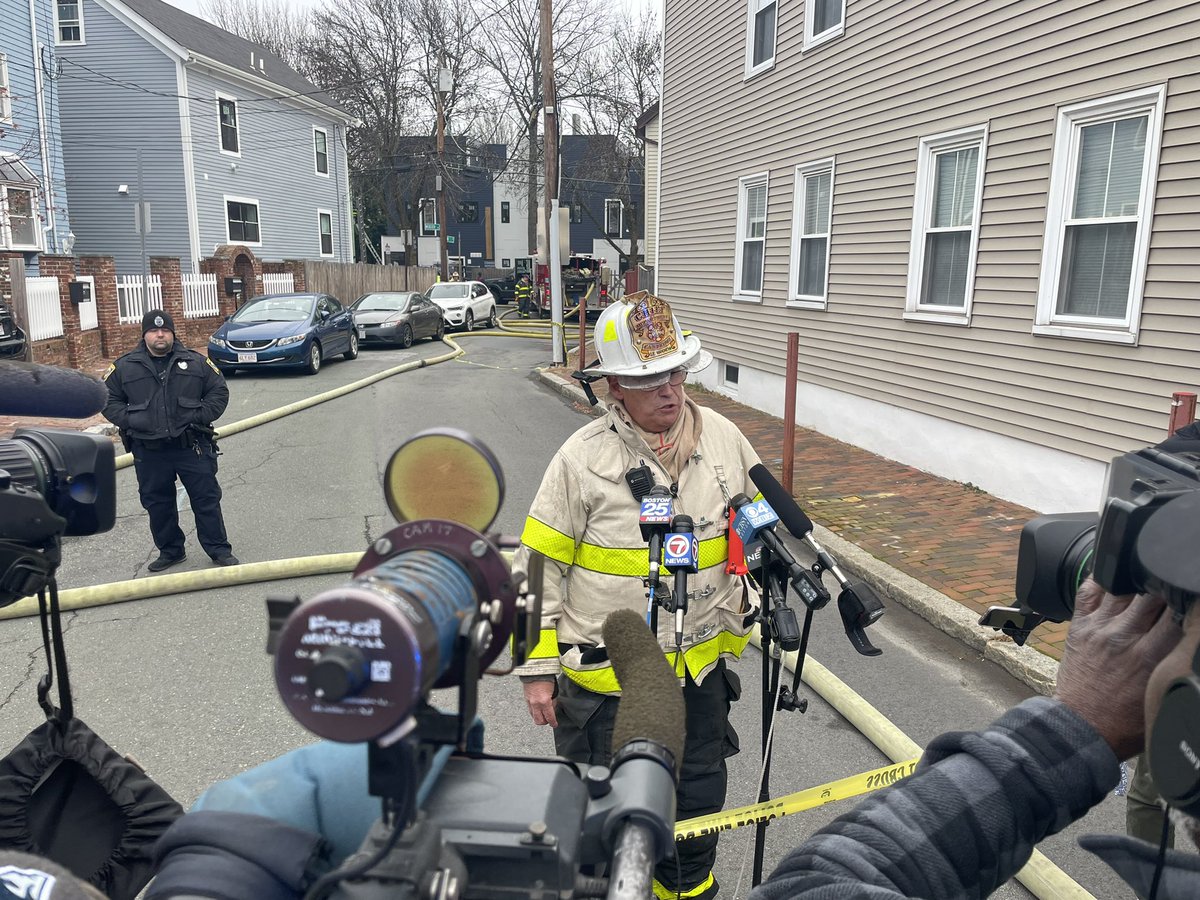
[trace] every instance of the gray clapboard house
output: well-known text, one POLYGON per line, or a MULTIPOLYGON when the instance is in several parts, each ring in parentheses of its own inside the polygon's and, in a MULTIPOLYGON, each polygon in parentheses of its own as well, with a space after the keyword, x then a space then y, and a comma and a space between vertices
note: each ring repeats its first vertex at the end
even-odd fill
POLYGON ((222 244, 244 244, 262 259, 352 260, 351 214, 346 156, 346 128, 355 120, 334 101, 265 49, 158 0, 77 0, 57 3, 56 51, 59 62, 55 84, 61 104, 62 138, 77 255, 98 254, 115 256, 118 273, 141 274, 144 256, 179 256, 186 273, 222 244), (137 203, 149 203, 149 233, 138 233, 137 203))
POLYGON ((1112 456, 1165 438, 1173 392, 1200 388, 1200 19, 1192 0, 1018 0, 1014 2, 875 0, 665 0, 657 263, 658 288, 719 359, 702 377, 708 386, 780 415, 788 379, 796 379, 798 422, 853 444, 1042 510, 1095 509, 1112 456), (801 335, 798 371, 786 371, 786 333, 801 335))

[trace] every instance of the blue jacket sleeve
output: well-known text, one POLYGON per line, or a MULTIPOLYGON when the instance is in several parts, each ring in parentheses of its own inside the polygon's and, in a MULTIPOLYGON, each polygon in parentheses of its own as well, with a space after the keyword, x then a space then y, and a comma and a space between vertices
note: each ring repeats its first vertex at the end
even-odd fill
POLYGON ((791 852, 768 879, 751 894, 753 900, 873 898, 986 896, 1013 876, 1028 860, 1035 844, 1084 815, 1116 785, 1119 775, 1118 759, 1101 737, 1080 717, 1058 701, 1038 697, 1015 707, 982 732, 946 733, 930 744, 917 772, 908 779, 871 796, 791 852))

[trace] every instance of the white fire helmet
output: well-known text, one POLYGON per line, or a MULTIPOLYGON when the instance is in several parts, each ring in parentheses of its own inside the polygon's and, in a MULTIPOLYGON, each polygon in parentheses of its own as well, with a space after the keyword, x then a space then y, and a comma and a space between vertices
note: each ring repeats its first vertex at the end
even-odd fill
POLYGON ((617 376, 623 378, 652 381, 648 376, 665 375, 682 368, 690 372, 700 371, 712 362, 712 354, 701 348, 700 340, 692 333, 685 334, 667 302, 646 291, 638 291, 607 307, 600 315, 595 326, 593 338, 599 365, 587 369, 588 374, 617 376))

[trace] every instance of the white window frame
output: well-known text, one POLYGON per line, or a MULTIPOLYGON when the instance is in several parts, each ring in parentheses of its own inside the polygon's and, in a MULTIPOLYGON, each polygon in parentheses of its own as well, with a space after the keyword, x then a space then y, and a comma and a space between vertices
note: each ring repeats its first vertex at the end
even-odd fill
POLYGON ((71 46, 82 45, 86 43, 84 15, 84 0, 77 0, 78 17, 77 21, 69 21, 68 26, 77 24, 79 31, 79 40, 62 40, 62 23, 59 18, 59 5, 57 0, 51 0, 54 12, 55 42, 56 46, 67 45, 71 46))
POLYGON ((982 194, 987 159, 988 125, 982 124, 922 138, 919 144, 904 319, 954 325, 970 325, 980 232, 982 194), (930 221, 933 211, 934 192, 936 185, 936 159, 939 154, 978 147, 978 160, 972 210, 971 229, 963 307, 959 309, 921 303, 926 237, 931 230, 930 221))
POLYGON ((747 0, 747 15, 744 80, 748 80, 762 73, 773 69, 778 52, 778 42, 779 0, 747 0), (756 65, 754 59, 755 20, 758 14, 770 7, 774 7, 774 11, 771 55, 756 65))
POLYGON ((849 0, 842 0, 842 13, 838 24, 818 33, 813 33, 813 26, 815 18, 815 6, 818 0, 805 0, 805 26, 802 50, 807 51, 813 49, 830 40, 842 35, 845 31, 846 7, 849 0))
POLYGON ((238 99, 228 94, 218 92, 215 94, 217 107, 217 125, 218 149, 222 155, 241 158, 242 154, 242 144, 240 131, 241 122, 239 104, 238 99), (223 124, 221 118, 221 101, 228 101, 234 103, 235 133, 237 144, 237 151, 230 151, 225 148, 223 142, 223 124))
POLYGON ((231 195, 223 195, 222 212, 226 230, 226 244, 238 244, 250 247, 262 247, 262 237, 263 225, 261 204, 257 198, 253 198, 231 195), (253 242, 243 240, 235 241, 231 237, 229 226, 228 202, 236 202, 255 206, 258 212, 259 241, 253 242))
POLYGON ((622 200, 615 198, 606 198, 604 204, 604 234, 608 237, 615 237, 620 238, 624 232, 624 204, 622 200), (609 231, 609 212, 610 204, 616 204, 618 207, 618 229, 615 234, 609 231))
POLYGON ((1137 344, 1153 217, 1166 91, 1166 85, 1158 85, 1059 108, 1047 209, 1046 226, 1036 313, 1032 333, 1039 335, 1130 344, 1137 344), (1130 218, 1138 222, 1133 252, 1126 317, 1123 321, 1056 314, 1055 309, 1060 286, 1066 228, 1070 223, 1068 211, 1073 200, 1077 170, 1080 132, 1084 126, 1142 115, 1149 116, 1138 213, 1130 218))
MULTIPOLYGON (((321 177, 329 177, 329 173, 330 165, 329 138, 327 129, 320 127, 314 126, 313 133, 314 169, 317 175, 321 177), (325 172, 320 171, 319 156, 317 146, 317 134, 320 133, 325 139, 325 172)), ((240 147, 240 137, 239 139, 239 149, 240 147)))
POLYGON ((788 307, 823 309, 827 306, 829 290, 829 273, 832 237, 832 211, 836 174, 835 158, 831 157, 796 166, 794 176, 793 215, 790 264, 789 268, 788 307), (826 240, 826 249, 824 275, 824 293, 818 296, 801 294, 798 287, 802 242, 804 238, 822 237, 818 234, 803 235, 803 217, 806 194, 806 177, 826 173, 830 175, 829 230, 823 234, 826 240))
POLYGON ((769 222, 769 169, 764 171, 741 177, 738 184, 737 216, 735 234, 734 257, 733 301, 762 303, 762 286, 765 286, 765 243, 767 226, 769 222), (764 205, 764 232, 761 239, 763 248, 762 261, 763 271, 760 275, 760 291, 754 292, 741 290, 742 279, 743 241, 755 239, 745 237, 746 198, 748 189, 761 183, 765 187, 764 205))
MULTIPOLYGON (((336 245, 333 233, 333 215, 331 210, 317 208, 318 228, 318 249, 320 257, 333 258, 336 254, 336 245), (325 234, 321 229, 323 217, 327 217, 329 222, 330 250, 327 254, 320 243, 325 234)), ((261 234, 261 224, 260 226, 260 236, 261 234)))
POLYGON ((39 195, 35 185, 0 183, 0 248, 21 251, 34 251, 39 252, 43 250, 43 233, 40 227, 40 207, 39 195), (14 244, 9 214, 9 200, 8 195, 10 191, 18 191, 29 194, 31 215, 33 220, 35 240, 33 244, 14 244))
POLYGON ((9 77, 7 55, 0 53, 0 124, 13 125, 11 91, 11 85, 9 77))

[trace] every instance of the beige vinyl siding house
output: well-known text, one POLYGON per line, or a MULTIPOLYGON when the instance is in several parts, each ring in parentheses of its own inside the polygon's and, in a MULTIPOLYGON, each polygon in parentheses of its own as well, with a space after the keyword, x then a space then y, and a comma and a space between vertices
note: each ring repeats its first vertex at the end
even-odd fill
POLYGON ((1096 506, 1111 456, 1165 437, 1172 391, 1196 391, 1200 378, 1200 16, 1183 0, 989 3, 834 0, 745 0, 723 4, 665 0, 658 288, 719 359, 700 382, 782 415, 787 332, 800 333, 797 422, 879 453, 1046 511, 1096 506))

